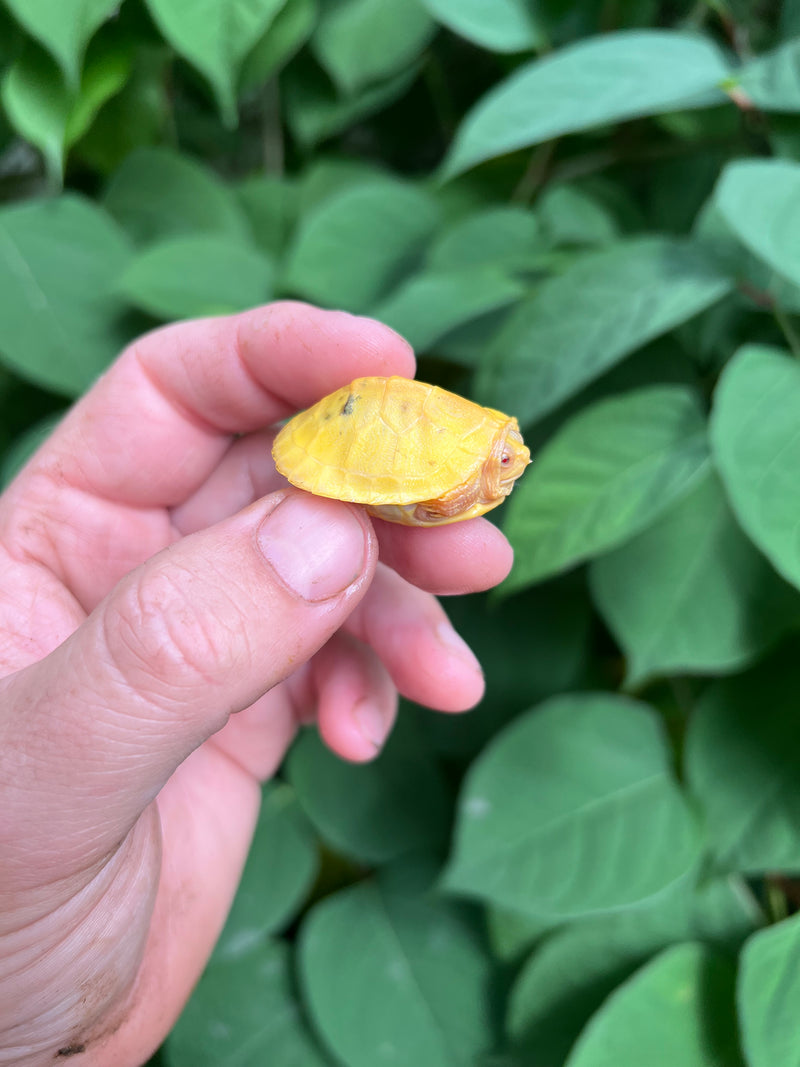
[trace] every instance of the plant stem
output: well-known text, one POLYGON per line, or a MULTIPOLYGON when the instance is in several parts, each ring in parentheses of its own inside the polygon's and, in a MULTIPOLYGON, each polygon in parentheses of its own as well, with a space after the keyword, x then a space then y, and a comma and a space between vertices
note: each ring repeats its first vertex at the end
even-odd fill
POLYGON ((775 319, 782 331, 792 353, 796 358, 800 359, 800 340, 789 315, 776 303, 773 306, 773 314, 775 319))

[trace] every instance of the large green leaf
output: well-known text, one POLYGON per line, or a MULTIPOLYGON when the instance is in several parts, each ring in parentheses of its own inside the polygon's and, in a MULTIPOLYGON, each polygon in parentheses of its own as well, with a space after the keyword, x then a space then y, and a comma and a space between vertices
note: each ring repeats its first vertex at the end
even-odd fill
POLYGON ((543 43, 542 32, 531 5, 524 0, 421 0, 434 18, 449 29, 480 46, 495 52, 519 52, 533 49, 543 43))
POLYGON ((798 1039, 798 1021, 797 1006, 800 999, 800 914, 757 933, 748 942, 743 953, 737 993, 743 1043, 749 1067, 800 1067, 800 1043, 798 1039))
POLYGON ((742 1060, 737 1045, 734 995, 735 969, 732 961, 697 944, 688 943, 667 949, 617 990, 591 1020, 568 1059, 565 1067, 692 1067, 740 1067, 742 1060))
POLYGON ((671 775, 669 750, 658 719, 648 706, 617 695, 585 694, 557 697, 520 718, 500 733, 472 766, 461 794, 455 847, 444 879, 447 889, 539 915, 575 916, 619 907, 649 897, 686 873, 697 857, 699 838, 690 810, 671 775))
POLYGON ((291 788, 285 785, 270 783, 263 787, 262 807, 247 860, 227 922, 214 951, 214 961, 237 957, 250 952, 258 945, 265 945, 269 934, 276 932, 291 919, 305 898, 317 873, 318 855, 315 841, 291 788))
POLYGON ((800 586, 800 543, 797 536, 798 521, 797 472, 800 461, 800 435, 797 428, 800 415, 800 365, 779 351, 759 346, 746 346, 740 350, 725 368, 715 393, 711 424, 712 449, 728 495, 739 522, 780 573, 796 586, 800 586))
POLYGON ((403 335, 418 352, 426 351, 451 330, 472 321, 481 315, 511 305, 520 299, 525 291, 523 285, 498 269, 488 268, 475 268, 438 272, 419 272, 404 282, 383 301, 370 310, 371 314, 403 335))
POLYGON ((714 202, 730 228, 744 245, 787 279, 795 284, 800 284, 800 163, 776 159, 750 159, 731 163, 724 169, 714 194, 714 202))
POLYGON ((312 37, 311 47, 319 61, 343 93, 353 94, 406 68, 417 59, 428 43, 435 29, 434 23, 419 0, 331 0, 322 9, 319 21, 312 37))
POLYGON ((68 81, 76 87, 78 83, 82 57, 87 42, 99 25, 118 8, 120 0, 5 0, 5 4, 12 12, 21 25, 49 51, 60 65, 68 81))
POLYGON ((423 1067, 472 1067, 491 1041, 490 1019, 486 994, 489 964, 475 932, 456 908, 426 896, 380 889, 371 883, 364 883, 327 898, 311 912, 301 931, 300 960, 305 998, 320 1035, 342 1063, 352 1067, 373 1067, 381 1062, 423 1067))
POLYGON ((181 55, 206 76, 213 89, 222 114, 227 124, 232 125, 236 122, 236 82, 242 62, 248 53, 259 40, 285 4, 287 0, 197 0, 193 4, 181 0, 146 0, 148 9, 163 35, 181 55))
POLYGON ((715 862, 721 869, 751 873, 781 870, 792 871, 800 868, 800 733, 797 729, 797 701, 794 681, 796 670, 796 649, 791 647, 745 674, 715 684, 703 694, 690 721, 686 747, 686 767, 690 788, 701 808, 715 862))
POLYGON ((705 420, 694 392, 679 386, 663 385, 633 391, 602 400, 576 414, 543 448, 508 502, 504 528, 515 549, 515 567, 505 587, 514 590, 562 570, 623 542, 651 524, 661 511, 689 490, 709 464, 705 420))
POLYGON ((519 68, 480 100, 462 122, 444 165, 443 174, 449 178, 483 161, 553 138, 595 126, 675 109, 705 106, 725 99, 718 87, 730 71, 718 48, 702 37, 666 31, 650 30, 609 33, 579 42, 519 68))
POLYGON ((323 839, 336 850, 364 863, 384 863, 410 852, 440 847, 446 839, 450 806, 442 775, 411 721, 400 719, 380 756, 373 763, 357 765, 346 763, 331 753, 313 731, 307 731, 296 742, 288 759, 287 772, 303 809, 323 839))
POLYGON ((214 234, 244 241, 248 239, 247 221, 232 192, 207 169, 184 155, 160 147, 141 149, 129 155, 108 184, 104 198, 105 207, 129 233, 136 242, 144 244, 174 235, 199 233, 214 234))
POLYGON ((743 886, 725 879, 697 886, 694 878, 686 878, 645 903, 612 914, 576 921, 551 934, 531 955, 516 980, 509 1003, 508 1029, 521 1062, 562 1063, 584 1024, 610 993, 654 952, 674 943, 699 938, 713 939, 725 947, 736 947, 751 931, 759 918, 743 886))
POLYGON ((511 271, 528 269, 539 260, 546 246, 542 239, 537 215, 528 209, 512 206, 494 206, 472 212, 449 227, 432 243, 426 260, 430 270, 445 271, 481 266, 499 267, 511 271))
POLYGON ((274 268, 272 262, 265 255, 236 241, 215 235, 198 234, 173 237, 149 246, 135 257, 119 279, 118 288, 131 304, 157 317, 168 319, 198 317, 236 312, 264 302, 272 296, 274 268))
POLYGON ((313 301, 351 311, 362 311, 379 299, 411 266, 433 231, 438 219, 436 206, 430 196, 408 184, 386 178, 361 183, 329 197, 303 218, 288 256, 284 284, 290 290, 313 301))
POLYGON ((576 259, 562 274, 540 284, 531 299, 519 305, 495 340, 480 371, 476 388, 482 403, 516 415, 523 426, 543 416, 637 348, 713 305, 731 290, 733 281, 719 272, 693 243, 655 237, 630 240, 576 259))
POLYGON ((593 562, 590 580, 598 607, 626 653, 626 683, 637 687, 643 680, 656 674, 729 672, 746 665, 788 628, 800 622, 800 595, 779 578, 742 532, 731 513, 716 476, 708 475, 654 524, 621 547, 593 562))
POLYGON ((126 307, 114 290, 114 283, 127 264, 131 253, 124 235, 104 212, 80 197, 69 195, 57 199, 33 201, 0 210, 0 360, 24 377, 56 392, 75 396, 86 389, 129 339, 120 321, 126 307))
POLYGON ((318 1049, 301 1015, 294 995, 289 948, 284 943, 274 942, 258 946, 232 960, 211 961, 163 1047, 163 1056, 168 1067, 244 1067, 261 1063, 283 1067, 325 1067, 330 1062, 318 1049))
POLYGON ((797 73, 800 56, 800 40, 794 39, 786 42, 773 51, 749 61, 736 75, 737 84, 755 106, 766 111, 791 112, 800 111, 800 80, 797 73))

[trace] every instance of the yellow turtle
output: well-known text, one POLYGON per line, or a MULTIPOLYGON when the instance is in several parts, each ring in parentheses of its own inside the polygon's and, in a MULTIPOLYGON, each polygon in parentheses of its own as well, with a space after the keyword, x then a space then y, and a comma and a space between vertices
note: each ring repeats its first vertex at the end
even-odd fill
POLYGON ((516 419, 429 384, 396 376, 358 378, 291 419, 276 436, 272 452, 276 467, 292 484, 315 495, 366 505, 367 511, 380 518, 405 525, 434 526, 479 516, 502 503, 531 459, 516 419))

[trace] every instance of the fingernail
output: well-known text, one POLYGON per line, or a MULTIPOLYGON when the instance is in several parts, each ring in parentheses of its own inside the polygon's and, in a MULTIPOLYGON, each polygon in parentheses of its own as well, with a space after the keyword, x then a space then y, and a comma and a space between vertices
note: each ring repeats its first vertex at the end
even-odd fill
POLYGON ((452 655, 456 657, 482 675, 483 673, 480 663, 468 645, 447 620, 442 620, 436 625, 435 632, 438 640, 448 651, 452 655))
POLYGON ((365 530, 350 509, 324 499, 291 494, 266 517, 258 531, 258 540, 262 553, 283 584, 298 597, 309 602, 323 601, 344 592, 362 573, 366 554, 365 530))
POLYGON ((386 738, 387 726, 383 716, 378 708, 371 700, 363 699, 354 706, 351 715, 361 736, 377 750, 382 746, 386 738))

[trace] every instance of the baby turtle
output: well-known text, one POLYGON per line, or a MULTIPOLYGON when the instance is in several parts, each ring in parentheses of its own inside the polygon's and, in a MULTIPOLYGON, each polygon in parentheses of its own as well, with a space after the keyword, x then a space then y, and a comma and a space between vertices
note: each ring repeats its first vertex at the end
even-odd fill
POLYGON ((435 386, 395 376, 359 378, 292 418, 275 437, 272 454, 277 468, 292 484, 315 495, 362 504, 374 516, 403 525, 428 526, 450 523, 481 515, 502 503, 531 459, 515 419, 435 386))

